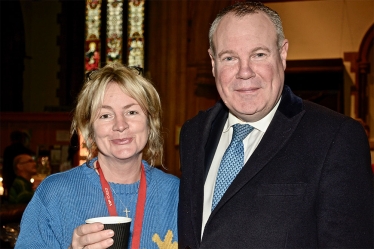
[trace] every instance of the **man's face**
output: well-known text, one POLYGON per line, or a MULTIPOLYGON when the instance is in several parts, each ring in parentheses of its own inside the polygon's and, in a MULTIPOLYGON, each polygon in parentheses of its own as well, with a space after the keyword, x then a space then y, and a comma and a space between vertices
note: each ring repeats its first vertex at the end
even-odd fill
POLYGON ((20 158, 18 165, 18 168, 22 171, 27 173, 27 174, 31 176, 37 173, 37 165, 35 160, 29 155, 21 155, 20 158))
POLYGON ((222 19, 217 28, 213 38, 217 54, 213 55, 213 51, 209 50, 217 89, 222 99, 231 112, 240 119, 247 122, 254 122, 260 120, 270 112, 280 98, 284 82, 284 71, 286 67, 286 60, 288 48, 288 41, 284 40, 282 47, 278 50, 276 32, 274 24, 270 20, 264 13, 260 12, 241 17, 237 17, 230 13, 222 19))

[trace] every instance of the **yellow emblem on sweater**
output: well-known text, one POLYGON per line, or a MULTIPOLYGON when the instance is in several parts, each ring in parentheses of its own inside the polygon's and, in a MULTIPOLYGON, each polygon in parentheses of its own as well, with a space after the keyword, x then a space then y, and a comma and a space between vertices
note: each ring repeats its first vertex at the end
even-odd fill
POLYGON ((173 232, 170 230, 168 230, 166 235, 165 236, 163 242, 160 237, 157 233, 153 235, 152 240, 152 241, 156 243, 159 249, 178 249, 178 242, 172 242, 173 236, 173 232))

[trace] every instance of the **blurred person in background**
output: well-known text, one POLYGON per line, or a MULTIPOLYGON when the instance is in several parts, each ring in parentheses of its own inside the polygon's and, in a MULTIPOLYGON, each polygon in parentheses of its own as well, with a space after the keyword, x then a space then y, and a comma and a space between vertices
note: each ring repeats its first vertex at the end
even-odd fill
POLYGON ((31 199, 33 197, 35 188, 30 180, 31 180, 32 176, 36 174, 37 170, 37 165, 33 157, 27 154, 22 154, 15 157, 13 165, 16 178, 15 178, 11 187, 9 191, 9 204, 27 204, 31 199))
POLYGON ((11 132, 10 136, 11 144, 7 146, 4 150, 3 155, 3 170, 2 174, 4 186, 5 191, 8 192, 13 182, 16 177, 13 167, 13 162, 16 156, 23 154, 27 154, 34 157, 35 153, 29 148, 30 136, 26 131, 20 130, 16 130, 11 132))

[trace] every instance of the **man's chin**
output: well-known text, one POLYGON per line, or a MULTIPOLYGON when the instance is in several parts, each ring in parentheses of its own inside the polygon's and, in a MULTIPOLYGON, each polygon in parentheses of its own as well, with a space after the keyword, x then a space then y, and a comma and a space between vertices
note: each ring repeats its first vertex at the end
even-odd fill
POLYGON ((257 112, 252 110, 244 110, 238 109, 234 111, 236 112, 232 112, 232 114, 236 116, 239 119, 245 122, 254 122, 259 120, 260 113, 257 112))

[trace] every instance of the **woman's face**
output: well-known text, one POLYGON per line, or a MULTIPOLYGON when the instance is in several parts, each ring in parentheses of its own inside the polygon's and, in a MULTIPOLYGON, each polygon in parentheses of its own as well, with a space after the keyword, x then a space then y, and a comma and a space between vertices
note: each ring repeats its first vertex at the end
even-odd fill
POLYGON ((147 117, 136 100, 124 93, 116 83, 108 83, 101 108, 98 111, 98 115, 93 123, 94 135, 94 139, 98 148, 99 154, 115 159, 128 160, 141 159, 143 150, 148 140, 149 128, 147 124, 147 117))

